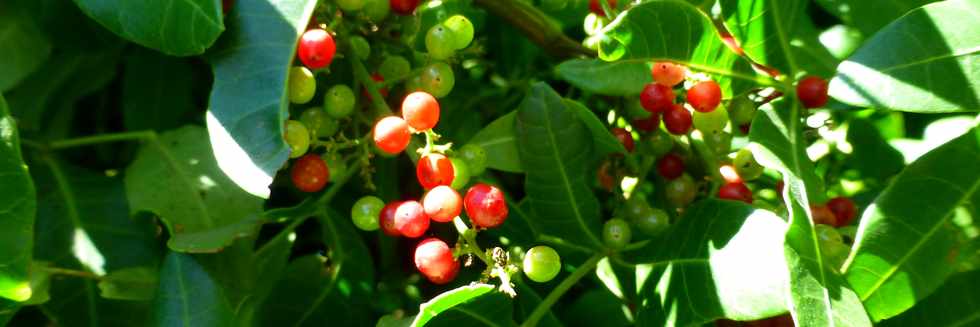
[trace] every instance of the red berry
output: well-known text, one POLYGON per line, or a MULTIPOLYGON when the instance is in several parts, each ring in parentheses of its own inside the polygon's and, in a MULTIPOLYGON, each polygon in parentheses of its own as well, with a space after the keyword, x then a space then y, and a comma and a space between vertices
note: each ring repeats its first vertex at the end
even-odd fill
POLYGON ((635 142, 631 133, 623 128, 613 128, 611 131, 615 137, 624 147, 628 152, 633 152, 635 146, 635 142))
POLYGON ((717 108, 721 101, 722 94, 719 86, 716 82, 708 80, 698 83, 692 87, 687 92, 687 102, 696 110, 700 112, 712 112, 717 108))
POLYGON ((453 257, 452 249, 444 242, 436 238, 428 238, 419 243, 415 249, 414 260, 416 268, 429 280, 433 283, 438 284, 445 284, 455 279, 460 267, 460 262, 453 257))
POLYGON ((686 70, 683 66, 664 61, 665 62, 655 62, 651 70, 651 74, 653 78, 657 83, 672 87, 682 82, 685 78, 686 70))
POLYGON ((811 212, 813 219, 814 223, 819 224, 823 224, 833 226, 837 226, 837 219, 833 212, 825 205, 810 205, 811 212))
POLYGON ((403 118, 415 131, 425 131, 431 129, 438 123, 440 115, 440 109, 438 101, 430 94, 422 91, 418 91, 407 95, 403 101, 401 109, 403 118))
POLYGON ((432 153, 421 157, 417 165, 417 177, 420 184, 424 189, 431 189, 440 185, 451 185, 455 176, 455 172, 451 161, 444 155, 436 153, 432 153))
POLYGON ((808 76, 798 82, 796 87, 797 95, 806 108, 816 108, 824 106, 828 100, 828 84, 824 79, 814 76, 808 76))
POLYGON ((389 4, 392 10, 396 13, 400 15, 412 15, 417 7, 419 6, 421 0, 390 0, 389 4))
POLYGON ((319 155, 312 154, 308 154, 301 157, 294 162, 291 172, 291 178, 296 188, 304 192, 316 192, 321 190, 329 181, 329 171, 327 166, 319 155))
POLYGON ((836 218, 836 227, 840 227, 848 225, 856 218, 857 212, 857 208, 852 200, 846 197, 836 197, 831 199, 827 202, 827 206, 834 214, 836 218))
POLYGON ((669 180, 671 180, 679 177, 685 172, 685 165, 681 157, 670 152, 658 160, 657 165, 657 170, 660 175, 669 180))
POLYGON ((640 94, 640 101, 643 108, 652 113, 662 112, 669 109, 675 99, 675 95, 672 89, 668 86, 657 83, 648 83, 644 88, 640 94))
POLYGON ((600 186, 604 189, 611 192, 617 182, 611 171, 612 169, 611 162, 607 160, 602 162, 597 171, 597 179, 600 186))
POLYGON ((468 216, 475 226, 485 228, 490 228, 498 226, 504 222, 508 214, 508 209, 504 195, 502 191, 496 187, 481 183, 477 183, 468 190, 464 200, 464 207, 468 216))
MULTIPOLYGON (((605 17, 605 13, 601 5, 600 0, 590 0, 589 7, 591 12, 603 17, 605 17)), ((617 0, 606 0, 610 8, 615 8, 617 5, 617 0)))
POLYGON ((415 238, 423 235, 429 227, 430 221, 429 217, 425 214, 423 206, 418 201, 406 201, 400 203, 395 210, 394 219, 395 227, 401 235, 411 238, 415 238))
POLYGON ((437 222, 450 222, 457 216, 459 216, 462 210, 462 197, 454 190, 450 186, 440 185, 429 191, 423 198, 423 205, 425 213, 433 220, 437 222))
MULTIPOLYGON (((385 81, 384 77, 379 73, 372 73, 371 78, 376 84, 380 84, 385 81)), ((387 98, 389 93, 387 87, 383 87, 377 90, 382 97, 383 98, 387 98)), ((366 98, 370 101, 373 99, 365 87, 362 86, 361 91, 362 96, 366 98)))
POLYGON ((719 188, 717 196, 722 199, 741 201, 751 204, 753 200, 753 195, 751 190, 743 183, 738 182, 736 183, 727 183, 723 185, 719 188))
POLYGON ((660 115, 655 113, 654 112, 651 116, 645 119, 637 119, 632 122, 632 126, 638 130, 645 132, 650 132, 654 130, 659 127, 660 123, 660 115))
POLYGON ((401 236, 401 234, 397 228, 395 224, 395 214, 398 207, 403 201, 394 201, 385 205, 379 215, 379 225, 382 231, 387 235, 395 237, 401 236))
POLYGON ((401 118, 393 116, 382 118, 375 126, 373 132, 373 138, 377 147, 383 151, 390 154, 396 154, 404 150, 407 146, 410 140, 411 136, 407 123, 401 118))
POLYGON ((692 124, 692 114, 680 104, 675 104, 663 114, 663 119, 665 127, 671 134, 678 135, 685 135, 691 130, 692 124))
POLYGON ((331 35, 325 30, 318 28, 307 30, 302 34, 297 51, 299 58, 305 66, 311 69, 318 69, 328 66, 332 61, 336 51, 336 45, 331 35))

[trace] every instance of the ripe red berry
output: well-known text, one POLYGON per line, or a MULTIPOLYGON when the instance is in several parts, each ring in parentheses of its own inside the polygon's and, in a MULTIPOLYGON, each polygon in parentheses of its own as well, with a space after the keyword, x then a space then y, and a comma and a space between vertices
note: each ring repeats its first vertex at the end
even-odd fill
POLYGON ((825 205, 812 205, 811 203, 810 207, 813 220, 814 224, 823 224, 833 226, 837 226, 837 219, 833 212, 825 205))
POLYGON ((633 121, 632 124, 633 127, 640 131, 647 132, 655 131, 654 130, 659 127, 660 123, 660 114, 653 113, 650 117, 643 119, 638 119, 633 121))
POLYGON ((674 104, 672 107, 663 113, 663 119, 665 127, 671 134, 678 135, 685 135, 691 130, 692 124, 692 114, 680 104, 674 104))
POLYGON ((450 222, 457 216, 459 216, 462 210, 462 197, 454 190, 450 186, 440 185, 427 192, 423 199, 423 205, 425 213, 433 220, 437 222, 450 222))
POLYGON ((428 238, 419 243, 415 249, 414 258, 414 262, 416 267, 427 279, 436 284, 444 284, 454 280, 460 268, 460 262, 453 257, 452 250, 445 242, 436 238, 428 238))
POLYGON ((436 153, 432 153, 421 157, 417 165, 417 177, 420 184, 424 189, 431 189, 440 185, 451 185, 455 176, 455 172, 451 161, 444 155, 436 153))
POLYGON ((671 180, 679 177, 685 172, 685 165, 681 157, 670 152, 658 160, 657 165, 657 170, 660 175, 669 180, 671 180))
POLYGON ((375 126, 373 132, 373 138, 377 147, 383 151, 390 154, 396 154, 404 150, 407 146, 410 140, 411 136, 407 123, 401 118, 393 116, 382 118, 375 126))
POLYGON ((651 70, 651 74, 653 78, 657 83, 672 87, 684 81, 686 70, 683 66, 665 61, 663 62, 655 62, 651 70))
POLYGON ((305 66, 311 69, 318 69, 328 66, 332 61, 336 51, 336 45, 331 35, 325 30, 318 28, 307 30, 302 34, 297 51, 299 58, 305 66))
POLYGON ((703 112, 710 112, 715 110, 720 103, 722 95, 719 85, 714 81, 709 80, 698 83, 692 87, 687 92, 687 100, 696 111, 703 112))
POLYGON ((643 108, 652 113, 662 112, 668 110, 673 103, 675 95, 672 89, 668 86, 657 83, 648 83, 644 88, 640 94, 640 101, 643 108))
POLYGON ((726 199, 730 200, 741 201, 751 204, 753 200, 753 195, 751 190, 743 183, 737 182, 739 183, 727 183, 723 185, 719 188, 717 196, 722 199, 726 199))
POLYGON ((421 0, 390 0, 389 4, 392 10, 396 13, 400 15, 412 15, 417 7, 419 6, 421 0))
MULTIPOLYGON (((590 0, 589 7, 591 12, 603 17, 605 17, 605 13, 601 5, 600 0, 590 0)), ((617 4, 617 0, 606 0, 610 8, 615 8, 617 4)))
POLYGON ((835 227, 840 227, 848 225, 853 221, 857 214, 857 208, 852 200, 846 197, 836 197, 831 199, 827 202, 827 206, 831 212, 833 212, 836 218, 836 222, 835 227))
POLYGON ((316 192, 321 190, 329 181, 329 171, 327 166, 319 155, 312 154, 308 154, 301 157, 294 162, 291 172, 291 178, 296 188, 304 192, 316 192))
POLYGON ((429 227, 430 221, 429 217, 425 214, 423 206, 418 201, 404 201, 399 204, 395 210, 394 219, 395 227, 403 237, 415 238, 423 235, 429 227))
POLYGON ((600 186, 607 191, 612 191, 612 190, 617 182, 616 178, 613 175, 612 169, 612 165, 610 161, 607 160, 602 162, 597 170, 597 179, 600 186))
POLYGON ((422 91, 418 91, 407 95, 403 101, 401 109, 402 111, 402 116, 408 124, 416 131, 425 131, 431 129, 438 123, 440 115, 440 109, 438 101, 430 94, 422 91))
POLYGON ((508 214, 508 209, 503 192, 498 188, 487 184, 479 183, 469 189, 464 199, 464 207, 469 218, 477 227, 490 228, 498 226, 504 222, 508 214))
POLYGON ((615 137, 624 147, 628 152, 633 152, 635 146, 635 142, 630 132, 623 128, 613 128, 611 131, 615 137))
POLYGON ((384 234, 395 237, 401 236, 401 234, 397 228, 395 224, 395 214, 398 207, 403 201, 394 201, 385 205, 379 215, 379 225, 384 234))
POLYGON ((799 81, 796 88, 798 98, 799 98, 806 108, 816 108, 824 106, 828 100, 828 84, 824 79, 814 76, 808 76, 799 81))

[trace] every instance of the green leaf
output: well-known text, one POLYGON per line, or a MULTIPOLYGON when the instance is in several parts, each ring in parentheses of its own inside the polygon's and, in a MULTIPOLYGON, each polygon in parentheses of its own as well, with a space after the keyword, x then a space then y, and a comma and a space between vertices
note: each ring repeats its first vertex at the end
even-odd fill
POLYGON ((956 274, 952 276, 938 289, 906 312, 894 318, 882 321, 880 327, 924 326, 948 327, 959 326, 974 326, 980 322, 980 295, 976 291, 976 284, 980 277, 980 271, 975 270, 956 274))
POLYGON ((894 180, 864 212, 852 254, 845 266, 847 279, 860 297, 872 318, 877 321, 894 316, 906 310, 938 288, 955 267, 956 254, 960 246, 952 220, 957 210, 966 210, 975 218, 980 207, 980 170, 964 168, 980 166, 980 143, 971 131, 926 154, 910 165, 894 180))
POLYGON ((789 274, 783 249, 783 238, 787 225, 781 218, 768 211, 757 209, 743 203, 724 200, 708 199, 694 204, 687 208, 683 217, 665 233, 666 237, 653 240, 643 247, 618 254, 615 260, 637 265, 637 290, 626 290, 640 294, 640 301, 646 303, 639 311, 644 324, 692 325, 706 323, 719 318, 751 320, 772 316, 786 311, 786 298, 789 274), (659 322, 655 313, 660 311, 673 312, 669 320, 659 322))
POLYGON ((870 322, 857 296, 836 273, 835 268, 827 265, 823 258, 809 208, 810 198, 819 203, 825 202, 822 184, 814 172, 813 165, 806 156, 799 102, 780 99, 762 107, 752 122, 749 138, 753 143, 751 148, 755 158, 764 166, 779 171, 786 186, 781 196, 788 210, 789 226, 785 238, 785 254, 790 273, 789 285, 790 295, 790 309, 797 326, 871 326, 870 322))
POLYGON ((158 269, 147 267, 131 267, 113 271, 102 278, 98 283, 102 298, 122 300, 151 300, 154 298, 159 278, 158 273, 158 269))
POLYGON ((937 1, 935 0, 816 0, 815 2, 831 13, 838 17, 845 23, 856 28, 865 36, 871 36, 883 27, 911 10, 923 5, 937 1))
POLYGON ((512 320, 512 305, 508 297, 502 293, 496 292, 494 286, 486 284, 476 284, 460 287, 443 293, 420 306, 420 311, 411 326, 458 326, 462 323, 469 325, 479 322, 479 325, 492 326, 511 326, 516 325, 512 320))
POLYGON ((603 246, 597 234, 600 229, 598 201, 586 182, 587 170, 594 153, 594 143, 590 131, 575 112, 566 105, 565 101, 546 84, 536 83, 517 109, 516 127, 517 142, 521 161, 526 172, 525 181, 525 191, 537 218, 536 225, 542 227, 541 233, 576 241, 583 246, 597 248, 603 246))
POLYGON ((182 123, 193 110, 198 109, 194 97, 195 77, 193 67, 188 60, 165 56, 152 51, 140 48, 136 48, 125 57, 122 87, 123 124, 127 130, 149 130, 164 131, 180 127, 182 123))
POLYGON ((232 310, 221 288, 202 266, 190 255, 171 251, 166 257, 160 272, 160 281, 154 305, 156 310, 154 314, 153 325, 160 326, 232 326, 234 317, 232 310))
MULTIPOLYGON (((224 29, 221 2, 212 0, 156 0, 138 1, 116 0, 73 0, 77 5, 90 17, 121 37, 133 42, 170 55, 184 56, 201 54, 212 45, 224 29)), ((237 5, 247 1, 239 1, 237 5)))
MULTIPOLYGON (((515 279, 511 281, 516 284, 515 292, 519 295, 513 299, 515 303, 514 310, 514 319, 518 321, 522 321, 526 320, 536 307, 541 304, 542 298, 533 288, 528 285, 526 279, 515 279)), ((550 309, 538 322, 538 326, 547 327, 558 327, 562 326, 550 309)))
POLYGON ((562 320, 568 322, 568 326, 629 326, 634 325, 631 320, 625 313, 631 311, 624 305, 622 301, 606 289, 597 288, 591 289, 573 301, 569 307, 562 314, 562 320))
POLYGON ((31 15, 17 4, 9 1, 0 5, 0 44, 4 44, 4 51, 0 52, 0 92, 9 90, 42 65, 50 55, 52 48, 51 43, 43 34, 31 15))
POLYGON ((869 121, 862 119, 853 119, 848 124, 846 139, 852 147, 851 155, 846 160, 861 173, 863 177, 875 178, 883 181, 895 175, 904 168, 903 156, 900 152, 888 144, 876 127, 869 121))
POLYGON ((837 67, 837 74, 830 83, 829 95, 842 102, 856 106, 924 113, 980 111, 980 34, 963 28, 963 22, 975 21, 976 12, 980 11, 980 2, 965 0, 952 0, 932 4, 916 9, 882 29, 851 56, 837 67), (908 49, 907 51, 893 51, 897 48, 908 49))
POLYGON ((294 58, 298 39, 306 27, 317 1, 311 0, 292 1, 284 0, 244 0, 235 2, 235 9, 229 13, 226 31, 207 55, 212 66, 214 82, 209 101, 210 106, 206 119, 214 154, 221 169, 236 184, 250 194, 268 199, 272 179, 288 158, 289 148, 283 137, 285 122, 288 116, 287 83, 288 73, 294 58))
POLYGON ((614 153, 627 154, 626 149, 610 131, 599 119, 596 114, 582 104, 576 101, 567 99, 563 99, 567 107, 573 111, 589 130, 594 140, 596 152, 595 156, 601 158, 614 153))
POLYGON ((235 238, 246 236, 256 231, 262 212, 262 201, 238 188, 220 171, 208 146, 206 132, 200 127, 189 126, 152 138, 139 152, 136 158, 125 171, 126 193, 133 212, 148 211, 159 215, 167 225, 171 236, 167 246, 176 251, 189 252, 214 252, 232 243, 235 238))
POLYGON ((23 302, 31 297, 29 269, 32 259, 33 230, 36 208, 35 187, 21 153, 18 129, 15 121, 10 114, 4 97, 0 94, 0 185, 4 185, 0 190, 0 241, 0 297, 23 302))
POLYGON ((560 78, 585 91, 599 94, 617 96, 635 96, 639 94, 645 85, 652 82, 649 63, 640 61, 621 61, 609 62, 597 59, 573 59, 560 63, 556 68, 556 72, 560 78))
POLYGON ((26 306, 33 305, 40 305, 45 303, 50 300, 50 288, 51 276, 45 269, 49 267, 49 263, 36 261, 31 266, 31 273, 30 288, 32 292, 31 296, 28 300, 21 302, 12 301, 4 298, 0 298, 0 326, 6 326, 11 318, 16 314, 18 310, 26 306))
POLYGON ((513 111, 498 118, 481 130, 471 139, 469 143, 478 145, 484 148, 487 153, 487 167, 508 172, 519 173, 524 172, 519 158, 517 143, 515 137, 514 123, 516 116, 516 111, 513 111))
MULTIPOLYGON (((652 61, 667 60, 683 64, 693 71, 712 74, 721 87, 725 99, 760 84, 769 82, 768 77, 756 74, 747 61, 740 57, 725 45, 710 18, 695 6, 686 2, 677 0, 664 0, 647 2, 637 5, 626 11, 609 24, 603 31, 604 40, 600 45, 600 59, 608 61, 616 61, 616 65, 626 65, 626 67, 644 68, 642 73, 649 75, 649 69, 645 64, 652 61)), ((621 90, 636 90, 630 94, 638 94, 642 89, 643 84, 638 84, 640 72, 625 73, 618 76, 609 76, 631 84, 620 86, 621 90)), ((614 68, 618 71, 626 68, 614 68)))

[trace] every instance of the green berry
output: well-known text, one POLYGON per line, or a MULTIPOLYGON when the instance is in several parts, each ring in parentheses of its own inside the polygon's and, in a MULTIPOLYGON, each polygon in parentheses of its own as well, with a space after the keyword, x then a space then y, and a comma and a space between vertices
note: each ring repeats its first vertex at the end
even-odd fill
POLYGON ((343 84, 339 84, 330 88, 325 95, 324 100, 324 107, 328 115, 336 119, 344 118, 350 115, 354 109, 355 101, 355 97, 351 88, 343 84))
POLYGON ((718 109, 708 112, 695 111, 693 114, 693 126, 703 134, 719 133, 723 131, 728 122, 729 119, 727 111, 722 108, 716 108, 718 109))
POLYGON ((658 128, 648 136, 645 143, 652 154, 656 157, 660 157, 670 152, 674 145, 673 138, 666 132, 659 128, 658 128))
POLYGON ((389 15, 390 11, 390 4, 389 0, 365 0, 365 5, 362 11, 367 18, 371 21, 377 23, 381 22, 389 15))
POLYGON ((367 59, 370 57, 371 49, 369 42, 365 38, 361 36, 354 36, 350 38, 352 49, 356 57, 362 61, 367 59))
POLYGON ((619 218, 614 218, 609 220, 604 224, 603 233, 603 240, 607 247, 614 249, 620 249, 629 244, 632 234, 628 223, 624 220, 619 218))
POLYGON ((665 191, 667 200, 674 205, 678 207, 683 207, 692 202, 697 194, 697 187, 693 179, 686 173, 679 177, 667 183, 665 191))
POLYGON ((305 154, 308 150, 310 142, 310 138, 308 130, 301 122, 293 120, 288 120, 286 124, 285 139, 290 148, 290 158, 297 158, 305 154))
POLYGON ((334 0, 337 4, 343 11, 348 12, 356 11, 362 9, 365 5, 365 0, 334 0))
POLYGON ((303 111, 300 117, 300 120, 310 133, 312 138, 327 137, 333 136, 337 131, 339 127, 337 121, 326 116, 326 112, 322 108, 316 107, 312 107, 303 111))
POLYGON ((652 236, 658 235, 669 226, 669 215, 663 210, 650 207, 646 200, 638 196, 634 196, 627 201, 624 208, 626 217, 643 233, 652 236))
POLYGON ((379 67, 378 72, 383 76, 388 76, 394 78, 402 77, 410 73, 411 69, 410 61, 401 56, 388 56, 382 62, 379 67))
POLYGON ((711 133, 703 135, 706 146, 714 153, 718 155, 726 155, 731 152, 731 147, 732 135, 726 132, 720 131, 721 132, 711 133))
POLYGON ((462 15, 454 15, 446 20, 443 25, 451 31, 455 36, 455 44, 452 46, 457 50, 466 48, 470 44, 474 37, 474 27, 468 18, 462 15))
POLYGON ((467 144, 461 148, 459 156, 465 160, 472 176, 478 176, 484 174, 487 164, 487 153, 483 147, 475 144, 467 144))
POLYGON ((455 175, 451 184, 450 187, 456 190, 461 190, 466 187, 472 175, 469 167, 465 160, 461 158, 457 157, 451 157, 450 160, 453 166, 454 175, 455 175))
POLYGON ((300 66, 295 66, 290 69, 288 87, 288 91, 290 102, 296 104, 304 104, 310 101, 315 94, 316 88, 316 82, 313 74, 308 68, 300 66))
POLYGON ((426 34, 425 39, 426 48, 431 57, 437 60, 444 60, 452 56, 455 51, 454 45, 456 44, 455 34, 442 24, 438 24, 431 27, 426 34))
POLYGON ((756 162, 752 153, 749 149, 745 148, 739 150, 734 160, 733 164, 738 175, 745 181, 750 181, 759 177, 763 174, 764 168, 756 162))
POLYGON ((552 247, 543 246, 536 246, 527 251, 524 257, 523 264, 523 270, 526 276, 533 281, 541 283, 550 281, 560 272, 561 264, 560 256, 552 247))
POLYGON ((436 62, 424 68, 421 75, 420 86, 423 90, 437 98, 441 98, 449 94, 453 89, 455 82, 454 74, 452 68, 447 64, 443 62, 436 62))
POLYGON ((366 231, 373 231, 379 229, 379 215, 385 204, 381 199, 375 196, 364 196, 355 202, 351 210, 351 215, 353 223, 360 229, 366 231))
POLYGON ((757 110, 755 103, 746 96, 740 96, 731 100, 728 108, 729 112, 729 116, 734 126, 739 126, 751 122, 754 117, 757 110))

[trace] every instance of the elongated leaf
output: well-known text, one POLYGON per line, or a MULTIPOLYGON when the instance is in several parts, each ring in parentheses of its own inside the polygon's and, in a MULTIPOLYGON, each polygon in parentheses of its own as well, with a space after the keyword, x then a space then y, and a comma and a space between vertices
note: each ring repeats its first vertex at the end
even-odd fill
POLYGON ((906 13, 918 7, 938 0, 816 0, 815 2, 831 13, 838 17, 846 24, 857 28, 865 37, 869 37, 885 26, 906 13))
POLYGON ((154 0, 138 1, 116 0, 73 0, 77 5, 89 16, 118 35, 128 40, 170 55, 182 56, 202 54, 213 43, 224 29, 221 5, 219 1, 209 0, 154 0))
POLYGON ((219 166, 232 181, 248 193, 265 198, 269 196, 268 186, 289 155, 289 149, 283 138, 285 120, 288 115, 288 102, 286 97, 288 72, 294 57, 298 38, 305 29, 317 0, 239 0, 227 18, 227 30, 207 55, 215 76, 210 98, 210 107, 206 117, 213 150, 219 166))
POLYGON ((818 32, 807 14, 808 0, 765 0, 753 1, 721 0, 722 13, 725 18, 725 24, 744 50, 747 56, 759 63, 776 68, 792 77, 803 73, 821 76, 830 76, 838 62, 818 40, 818 32))
POLYGON ((481 146, 487 153, 487 167, 508 172, 520 173, 524 172, 519 158, 517 143, 515 137, 514 123, 516 116, 516 110, 509 113, 498 118, 481 130, 470 140, 470 144, 475 144, 481 146))
POLYGON ((864 212, 856 239, 853 253, 846 264, 846 277, 865 305, 872 318, 876 321, 894 316, 908 309, 939 287, 955 267, 956 253, 959 249, 957 229, 951 224, 957 210, 967 210, 970 216, 976 217, 980 203, 980 170, 964 168, 980 166, 980 144, 972 131, 926 154, 907 167, 864 212))
POLYGON ((825 197, 822 185, 816 177, 804 150, 806 146, 802 137, 802 122, 799 115, 801 109, 798 102, 780 99, 762 107, 752 122, 749 138, 753 143, 752 152, 761 165, 780 171, 786 186, 782 196, 788 209, 789 225, 785 238, 785 253, 790 272, 789 286, 790 294, 790 309, 797 326, 870 326, 870 322, 857 296, 823 259, 809 208, 811 198, 820 204, 825 197))
POLYGON ((575 112, 566 105, 562 98, 546 84, 540 83, 534 85, 517 110, 516 132, 522 165, 526 171, 525 188, 529 200, 537 218, 537 226, 542 227, 541 233, 577 241, 581 245, 589 247, 600 247, 602 243, 597 236, 600 227, 598 201, 585 182, 594 147, 591 133, 575 112))
POLYGON ((557 66, 556 71, 559 77, 577 87, 586 91, 605 95, 622 96, 637 96, 642 90, 644 85, 652 82, 649 63, 639 61, 621 61, 609 62, 598 59, 571 59, 557 66))
POLYGON ((969 111, 980 111, 980 34, 961 27, 963 22, 976 20, 976 13, 980 11, 980 3, 968 0, 953 0, 931 4, 915 10, 885 27, 838 67, 836 75, 830 83, 830 95, 842 102, 856 106, 926 113, 969 111), (909 51, 893 51, 897 46, 909 51))
POLYGON ((47 60, 52 48, 50 43, 30 14, 17 3, 7 1, 0 5, 0 44, 4 44, 4 51, 0 52, 0 92, 8 90, 25 78, 47 60))
POLYGON ((603 123, 599 119, 596 114, 582 104, 576 101, 564 99, 566 106, 571 110, 573 110, 578 117, 586 126, 589 130, 594 140, 596 152, 596 157, 601 158, 613 153, 627 154, 627 152, 625 148, 603 123))
POLYGON ((232 309, 224 295, 223 291, 210 275, 191 255, 174 252, 170 252, 166 257, 164 264, 160 272, 161 277, 154 306, 156 310, 153 321, 155 326, 233 326, 233 314, 232 309))
POLYGON ((158 269, 147 267, 132 267, 111 272, 98 282, 98 286, 101 292, 101 296, 108 299, 129 300, 151 300, 154 298, 159 278, 158 273, 158 269))
POLYGON ((194 103, 193 92, 195 87, 193 66, 185 59, 165 56, 146 49, 136 49, 126 56, 123 75, 122 98, 124 125, 128 130, 149 130, 164 131, 179 127, 191 111, 199 108, 194 103))
POLYGON ((637 264, 638 290, 628 290, 637 293, 644 304, 639 314, 643 325, 672 325, 683 326, 701 324, 720 318, 751 320, 772 316, 787 310, 786 301, 789 274, 783 250, 783 235, 787 227, 781 218, 768 211, 758 210, 739 202, 709 199, 694 204, 687 209, 683 217, 665 233, 667 237, 649 242, 645 247, 621 253, 616 260, 637 264), (673 312, 670 317, 658 317, 657 312, 673 312))
POLYGON ((474 325, 493 326, 502 326, 515 325, 511 319, 512 311, 512 306, 506 296, 496 291, 494 286, 486 284, 477 284, 469 286, 465 286, 443 293, 420 306, 420 311, 411 326, 434 326, 459 326, 459 324, 474 325))
POLYGON ((914 326, 935 326, 939 327, 968 326, 976 326, 980 321, 980 293, 976 292, 976 284, 980 277, 980 271, 970 271, 953 275, 938 289, 909 310, 896 317, 882 321, 880 326, 889 327, 914 326))
POLYGON ((36 208, 35 188, 21 154, 19 135, 16 123, 10 115, 5 98, 0 94, 0 185, 4 185, 0 190, 0 242, 0 297, 23 302, 31 297, 29 269, 32 258, 33 231, 36 208))
MULTIPOLYGON (((754 87, 768 78, 755 73, 747 61, 741 58, 725 45, 710 18, 690 3, 676 0, 646 2, 635 6, 620 15, 603 30, 604 42, 600 43, 600 58, 607 61, 616 61, 615 65, 625 65, 638 68, 642 66, 628 63, 646 63, 658 60, 668 60, 684 64, 694 71, 712 74, 714 79, 720 84, 725 98, 740 93, 750 87, 754 87)), ((630 94, 638 94, 642 89, 643 84, 638 84, 640 71, 608 77, 630 83, 628 86, 621 86, 623 90, 635 90, 630 94)), ((649 70, 645 68, 642 73, 649 74, 649 70)))
POLYGON ((218 168, 208 147, 206 132, 200 127, 189 126, 160 135, 147 143, 127 169, 125 179, 127 197, 134 212, 149 211, 159 215, 166 223, 171 235, 168 246, 175 251, 196 252, 214 252, 230 244, 235 239, 255 232, 262 212, 262 201, 236 187, 218 168))

